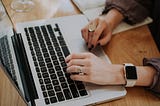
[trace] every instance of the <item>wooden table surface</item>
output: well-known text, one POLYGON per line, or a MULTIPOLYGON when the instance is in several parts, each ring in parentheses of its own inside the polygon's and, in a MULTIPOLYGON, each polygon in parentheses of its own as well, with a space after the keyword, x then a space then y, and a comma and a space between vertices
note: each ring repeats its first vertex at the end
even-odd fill
MULTIPOLYGON (((135 64, 136 65, 142 65, 142 61, 144 57, 148 58, 155 57, 160 57, 159 51, 158 50, 153 40, 150 32, 147 26, 147 25, 140 27, 113 35, 113 37, 109 44, 103 47, 105 51, 109 57, 112 63, 119 64, 126 63, 126 62, 135 64)), ((35 2, 35 6, 31 11, 22 13, 18 13, 12 10, 10 6, 12 0, 2 0, 12 21, 13 25, 20 22, 30 21, 33 20, 50 18, 64 16, 77 14, 81 13, 79 11, 71 1, 72 0, 34 0, 35 2)), ((96 106, 159 106, 160 104, 160 99, 156 97, 142 87, 134 87, 132 88, 126 88, 127 92, 127 94, 124 98, 106 103, 101 104, 96 106)), ((0 106, 26 106, 26 104, 8 78, 4 71, 2 67, 0 69, 0 106)))

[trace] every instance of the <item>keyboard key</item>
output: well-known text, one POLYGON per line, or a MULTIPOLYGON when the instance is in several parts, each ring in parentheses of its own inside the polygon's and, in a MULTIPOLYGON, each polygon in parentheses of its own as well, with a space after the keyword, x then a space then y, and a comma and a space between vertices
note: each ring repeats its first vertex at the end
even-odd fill
POLYGON ((57 52, 61 51, 60 47, 56 47, 55 49, 57 52))
POLYGON ((41 73, 37 73, 38 78, 42 78, 41 73))
POLYGON ((51 79, 53 80, 57 79, 57 78, 56 74, 52 74, 51 76, 50 74, 51 79))
POLYGON ((45 98, 45 102, 46 104, 50 104, 50 103, 48 98, 45 98))
POLYGON ((50 57, 53 59, 51 60, 56 60, 57 58, 55 55, 50 57))
POLYGON ((59 80, 61 82, 65 82, 65 78, 64 77, 60 77, 59 80))
POLYGON ((40 72, 40 71, 39 67, 36 67, 36 72, 40 72))
POLYGON ((40 84, 43 84, 43 79, 39 79, 40 84))
POLYGON ((59 66, 55 66, 56 71, 60 71, 61 69, 61 67, 59 66))
POLYGON ((47 84, 51 83, 50 79, 48 78, 46 79, 44 79, 45 84, 47 84))
POLYGON ((66 58, 70 53, 68 49, 67 46, 63 46, 62 49, 65 56, 66 58))
POLYGON ((50 97, 55 95, 55 92, 53 90, 49 90, 51 91, 48 91, 48 94, 50 97))
POLYGON ((41 86, 42 91, 45 91, 45 87, 46 86, 42 85, 41 86))
POLYGON ((59 86, 54 86, 54 88, 56 92, 61 91, 61 87, 59 86))
POLYGON ((63 89, 66 100, 71 99, 72 99, 72 96, 69 90, 70 89, 64 89, 64 91, 63 89))
POLYGON ((86 88, 85 87, 84 84, 80 81, 75 81, 76 85, 78 89, 78 90, 82 90, 86 88))
POLYGON ((39 66, 42 67, 46 66, 45 65, 45 63, 43 62, 39 62, 39 66))
POLYGON ((71 92, 74 98, 80 97, 79 96, 79 95, 75 85, 73 84, 69 85, 69 86, 71 90, 71 92))
POLYGON ((62 92, 58 92, 57 95, 58 101, 64 101, 65 99, 62 92))
POLYGON ((51 103, 56 103, 57 102, 57 98, 55 97, 51 97, 50 99, 51 103))
POLYGON ((45 62, 47 63, 51 62, 51 59, 49 58, 45 58, 45 62))
POLYGON ((47 66, 48 68, 52 68, 53 67, 52 63, 48 63, 47 66))
POLYGON ((41 72, 47 72, 47 68, 45 67, 41 67, 41 72))
POLYGON ((44 91, 43 94, 44 97, 48 97, 47 92, 44 91))
POLYGON ((60 64, 59 63, 56 59, 54 62, 53 60, 53 64, 56 66, 60 64))
POLYGON ((63 72, 62 71, 58 71, 60 72, 57 72, 57 74, 59 77, 63 76, 63 72))
POLYGON ((59 84, 58 80, 52 80, 52 84, 54 85, 58 85, 59 84))
POLYGON ((83 96, 89 95, 88 94, 86 90, 81 90, 83 91, 79 91, 80 95, 83 96))
POLYGON ((43 78, 45 78, 49 77, 49 74, 47 72, 42 74, 43 78))
POLYGON ((29 28, 29 32, 33 34, 34 32, 34 31, 33 27, 29 27, 28 30, 29 28))
POLYGON ((67 83, 66 82, 62 82, 64 83, 61 83, 61 85, 63 89, 68 87, 67 83))
POLYGON ((46 89, 49 90, 53 89, 52 85, 51 84, 47 84, 49 85, 46 85, 46 89))

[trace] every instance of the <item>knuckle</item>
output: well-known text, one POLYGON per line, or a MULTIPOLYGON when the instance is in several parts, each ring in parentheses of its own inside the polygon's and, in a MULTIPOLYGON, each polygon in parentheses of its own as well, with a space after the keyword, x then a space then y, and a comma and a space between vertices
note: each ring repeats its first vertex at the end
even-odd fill
POLYGON ((75 70, 78 68, 75 66, 72 67, 74 71, 75 70))
POLYGON ((86 64, 87 66, 91 66, 91 61, 88 59, 86 59, 86 64))
POLYGON ((78 76, 76 75, 71 75, 71 79, 74 80, 78 80, 78 76))
POLYGON ((81 31, 83 34, 85 32, 85 28, 82 28, 81 31))
POLYGON ((71 58, 72 60, 75 56, 76 58, 76 54, 74 53, 71 54, 71 58))

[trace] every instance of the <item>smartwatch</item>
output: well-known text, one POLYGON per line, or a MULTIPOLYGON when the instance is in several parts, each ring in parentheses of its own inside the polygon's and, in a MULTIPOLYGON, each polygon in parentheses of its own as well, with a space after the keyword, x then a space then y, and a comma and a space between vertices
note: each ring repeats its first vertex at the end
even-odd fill
POLYGON ((137 72, 136 68, 133 64, 129 63, 124 63, 124 71, 126 83, 126 85, 124 86, 129 87, 133 87, 135 84, 137 80, 137 72))

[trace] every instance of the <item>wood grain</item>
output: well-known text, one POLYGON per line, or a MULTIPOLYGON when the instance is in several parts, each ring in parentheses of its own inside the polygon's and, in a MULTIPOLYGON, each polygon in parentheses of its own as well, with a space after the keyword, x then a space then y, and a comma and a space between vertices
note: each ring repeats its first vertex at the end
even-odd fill
POLYGON ((26 106, 26 103, 20 95, 13 83, 10 79, 9 75, 8 75, 4 69, 3 69, 1 65, 0 70, 0 106, 26 106))

